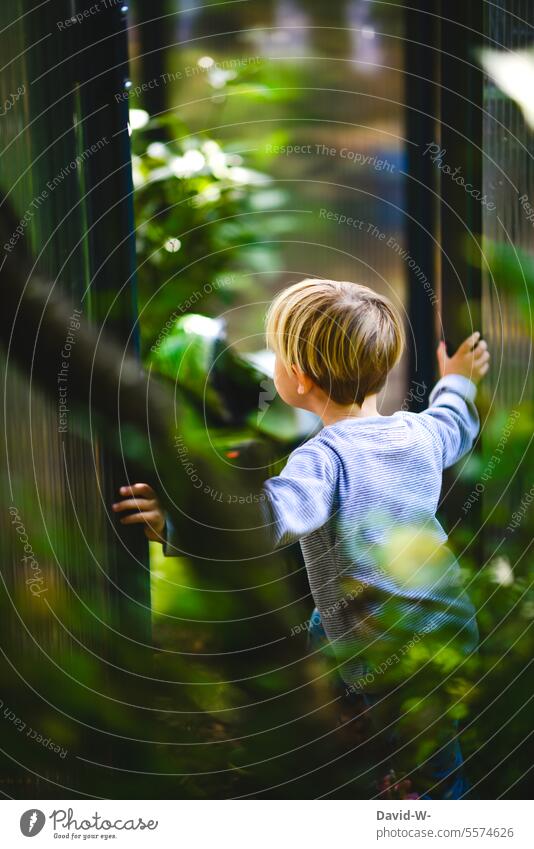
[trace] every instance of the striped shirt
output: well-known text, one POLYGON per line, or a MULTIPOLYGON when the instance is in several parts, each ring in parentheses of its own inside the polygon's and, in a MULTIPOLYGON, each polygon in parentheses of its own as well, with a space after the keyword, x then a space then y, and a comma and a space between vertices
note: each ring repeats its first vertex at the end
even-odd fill
POLYGON ((347 683, 359 682, 371 666, 374 646, 378 646, 382 657, 400 651, 416 635, 418 640, 429 634, 445 643, 450 640, 462 654, 475 650, 478 638, 474 608, 461 585, 459 564, 445 544, 448 537, 436 517, 444 471, 469 451, 480 428, 475 404, 476 386, 460 374, 443 377, 431 392, 428 409, 420 413, 400 411, 392 415, 344 419, 326 427, 291 454, 281 474, 264 482, 264 513, 275 548, 300 540, 311 591, 327 637, 338 660, 340 673, 347 683))

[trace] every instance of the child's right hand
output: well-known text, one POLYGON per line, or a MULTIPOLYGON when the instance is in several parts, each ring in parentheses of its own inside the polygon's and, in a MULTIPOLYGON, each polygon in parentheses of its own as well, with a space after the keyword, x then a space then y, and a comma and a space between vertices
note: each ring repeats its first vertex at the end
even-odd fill
POLYGON ((481 380, 488 370, 490 356, 486 342, 480 338, 481 334, 477 331, 470 336, 460 345, 455 353, 450 358, 447 354, 445 341, 441 341, 437 350, 438 365, 440 377, 452 374, 459 374, 468 378, 476 384, 481 380))

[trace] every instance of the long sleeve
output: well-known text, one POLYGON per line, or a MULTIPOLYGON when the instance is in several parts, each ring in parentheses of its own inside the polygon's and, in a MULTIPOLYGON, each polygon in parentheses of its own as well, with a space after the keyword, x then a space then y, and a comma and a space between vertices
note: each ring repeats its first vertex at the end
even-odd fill
MULTIPOLYGON (((262 496, 258 498, 259 521, 263 521, 272 547, 293 542, 321 527, 329 519, 334 498, 336 478, 332 462, 329 458, 327 449, 311 441, 298 448, 291 454, 285 467, 279 476, 272 477, 263 483, 262 496)), ((179 556, 183 553, 179 543, 177 532, 168 514, 166 514, 163 549, 164 556, 179 556)))
POLYGON ((264 518, 274 547, 296 541, 323 526, 331 515, 336 489, 336 474, 327 448, 313 441, 296 449, 291 455, 281 474, 266 481, 263 490, 266 497, 262 504, 264 518))
POLYGON ((480 424, 477 410, 474 403, 477 389, 472 381, 461 375, 452 374, 444 377, 437 382, 430 395, 428 409, 419 414, 429 425, 439 441, 442 450, 443 468, 451 466, 470 450, 479 431, 480 424))
POLYGON ((163 552, 164 556, 179 556, 184 553, 178 544, 178 540, 175 528, 168 514, 166 512, 165 519, 165 527, 163 536, 165 540, 163 544, 163 552))

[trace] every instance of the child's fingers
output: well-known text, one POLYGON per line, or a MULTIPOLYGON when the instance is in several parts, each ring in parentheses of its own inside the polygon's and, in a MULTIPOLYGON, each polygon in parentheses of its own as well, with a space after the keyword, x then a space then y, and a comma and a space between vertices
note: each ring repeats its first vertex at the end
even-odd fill
POLYGON ((436 348, 436 353, 438 364, 441 368, 446 363, 447 357, 447 352, 445 340, 441 340, 438 345, 437 350, 436 348))
POLYGON ((151 486, 145 483, 137 483, 127 486, 122 486, 119 491, 121 495, 138 495, 150 498, 155 498, 156 494, 151 486))
POLYGON ((161 515, 156 511, 151 511, 149 512, 140 512, 131 514, 120 519, 120 523, 125 525, 134 524, 146 524, 155 530, 161 522, 161 515))
POLYGON ((461 353, 466 353, 472 351, 472 350, 479 340, 481 335, 479 331, 476 331, 468 337, 464 341, 460 346, 458 350, 461 353))
POLYGON ((490 357, 490 351, 486 350, 479 353, 477 352, 473 358, 473 362, 475 366, 479 366, 483 363, 487 363, 490 357))
POLYGON ((114 512, 121 512, 127 510, 134 509, 142 511, 143 510, 153 510, 156 506, 156 502, 153 500, 139 498, 135 499, 127 499, 113 504, 112 508, 114 512))

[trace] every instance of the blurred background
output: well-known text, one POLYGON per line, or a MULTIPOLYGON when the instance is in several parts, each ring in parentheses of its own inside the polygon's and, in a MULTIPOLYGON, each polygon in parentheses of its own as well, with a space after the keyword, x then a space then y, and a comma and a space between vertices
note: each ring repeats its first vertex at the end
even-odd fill
MULTIPOLYGON (((133 82, 129 106, 147 110, 153 120, 134 140, 134 176, 138 190, 138 221, 160 212, 137 233, 145 265, 139 268, 141 294, 154 296, 140 320, 149 344, 176 305, 177 293, 186 296, 217 271, 235 275, 201 310, 226 313, 231 342, 246 351, 264 347, 262 331, 265 308, 274 293, 286 284, 308 276, 355 280, 390 295, 402 307, 406 299, 406 268, 400 253, 405 246, 402 173, 404 164, 402 12, 395 4, 380 10, 368 2, 343 2, 326 11, 320 3, 201 4, 193 10, 184 8, 145 20, 146 10, 133 8, 134 24, 131 31, 133 82), (163 215, 161 203, 174 191, 174 207, 163 215), (182 200, 176 198, 176 176, 182 176, 182 200), (181 236, 166 244, 162 236, 181 236), (167 149, 160 144, 173 140, 167 149)), ((385 406, 393 409, 402 399, 403 377, 396 373, 388 389, 385 406)))

